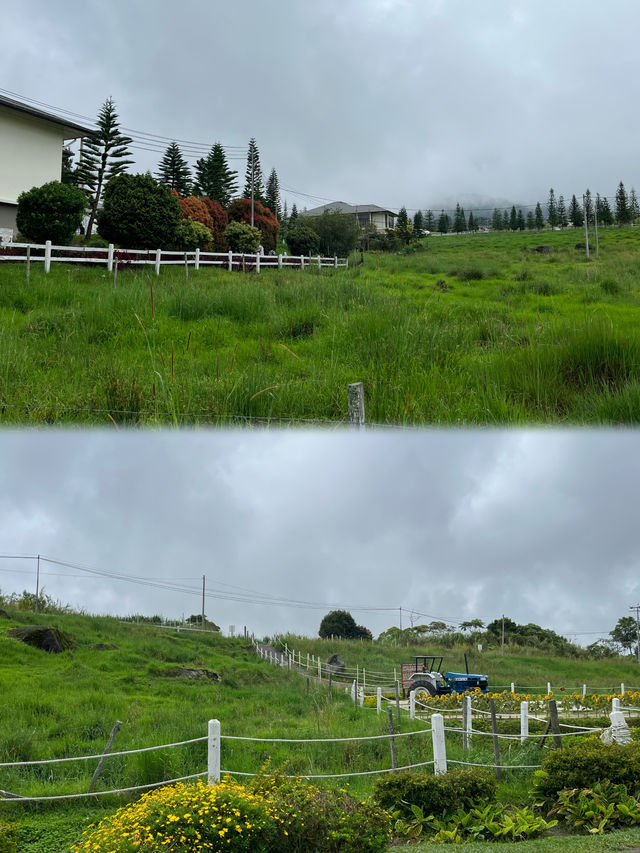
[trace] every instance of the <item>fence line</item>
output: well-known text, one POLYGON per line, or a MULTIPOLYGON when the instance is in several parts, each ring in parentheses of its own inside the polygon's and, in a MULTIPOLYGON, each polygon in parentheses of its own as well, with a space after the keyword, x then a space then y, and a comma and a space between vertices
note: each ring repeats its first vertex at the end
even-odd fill
POLYGON ((205 266, 218 266, 229 270, 254 271, 258 273, 263 269, 296 269, 348 267, 348 258, 313 256, 263 255, 259 253, 217 252, 205 252, 199 249, 185 252, 157 249, 116 249, 112 243, 105 247, 57 246, 46 240, 46 244, 12 243, 0 248, 0 261, 11 262, 25 262, 29 265, 34 262, 43 262, 45 274, 50 272, 51 263, 86 263, 105 266, 108 272, 117 272, 119 265, 153 266, 158 276, 162 266, 192 266, 196 270, 205 266), (22 255, 18 252, 22 249, 26 250, 22 255), (53 254, 61 251, 63 255, 53 254))

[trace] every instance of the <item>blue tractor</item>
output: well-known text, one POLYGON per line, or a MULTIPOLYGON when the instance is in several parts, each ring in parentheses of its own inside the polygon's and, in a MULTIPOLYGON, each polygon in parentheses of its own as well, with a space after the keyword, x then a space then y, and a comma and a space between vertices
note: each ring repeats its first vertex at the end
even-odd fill
POLYGON ((478 689, 484 693, 488 691, 488 675, 461 673, 446 671, 443 676, 441 672, 443 658, 436 656, 416 656, 414 664, 402 664, 403 688, 405 695, 414 690, 417 698, 423 700, 431 696, 447 695, 455 692, 461 693, 478 689))

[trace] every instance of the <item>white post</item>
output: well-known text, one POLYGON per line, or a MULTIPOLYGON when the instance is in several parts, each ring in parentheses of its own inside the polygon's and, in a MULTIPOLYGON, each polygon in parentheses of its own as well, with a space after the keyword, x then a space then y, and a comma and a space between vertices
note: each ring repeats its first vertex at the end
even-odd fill
POLYGON ((411 689, 409 696, 409 705, 410 719, 415 719, 415 691, 411 689))
POLYGON ((472 716, 471 695, 464 696, 464 701, 466 705, 466 712, 465 716, 466 724, 466 731, 465 729, 467 747, 468 746, 470 749, 472 740, 472 731, 473 727, 472 716))
POLYGON ((334 256, 334 267, 337 268, 338 264, 338 260, 337 256, 334 256))
POLYGON ((301 269, 304 269, 304 255, 301 255, 300 258, 301 265, 301 269))
POLYGON ((220 781, 220 723, 217 719, 209 720, 208 727, 208 783, 212 784, 220 781))
POLYGON ((357 681, 353 680, 351 688, 351 698, 354 702, 355 701, 356 695, 356 682, 357 681))
POLYGON ((586 688, 587 690, 586 684, 583 684, 582 697, 585 698, 586 694, 586 688))
POLYGON ((232 272, 233 264, 233 254, 232 250, 229 250, 228 257, 228 270, 232 272))
POLYGON ((200 249, 198 246, 195 251, 195 259, 194 268, 195 270, 199 270, 200 258, 200 249))
POLYGON ((256 254, 256 272, 259 273, 260 273, 260 256, 259 252, 257 253, 256 254))
POLYGON ((514 682, 511 682, 511 693, 514 694, 515 692, 515 686, 514 682))
POLYGON ((444 722, 442 714, 436 713, 431 716, 432 734, 432 738, 434 761, 434 771, 435 775, 440 775, 447 772, 446 744, 445 741, 444 722))
POLYGON ((321 267, 321 259, 320 255, 318 255, 317 259, 317 263, 319 270, 321 267))
POLYGON ((376 692, 377 696, 377 701, 376 706, 377 710, 377 714, 380 714, 381 712, 382 693, 382 689, 379 685, 376 692))
POLYGON ((394 682, 397 681, 397 671, 395 667, 394 666, 393 674, 394 678, 394 682))
POLYGON ((364 689, 361 685, 358 689, 358 700, 360 707, 364 707, 364 689))
POLYGON ((549 681, 547 684, 547 694, 551 694, 551 684, 549 681))
POLYGON ((528 705, 528 701, 522 701, 520 704, 520 718, 521 738, 521 742, 523 745, 529 736, 529 726, 528 705))
POLYGON ((362 674, 362 682, 363 688, 366 688, 366 671, 363 667, 362 674))
POLYGON ((620 700, 617 698, 613 698, 612 701, 612 713, 619 713, 620 711, 620 700))
POLYGON ((620 688, 620 693, 623 694, 625 693, 625 684, 623 683, 621 683, 620 688))
POLYGON ((312 662, 315 663, 315 654, 312 654, 312 662))
POLYGON ((108 247, 107 262, 107 271, 112 273, 114 254, 114 244, 109 243, 108 247))
POLYGON ((45 244, 44 269, 45 273, 49 273, 50 269, 51 259, 51 241, 47 240, 45 244))
POLYGON ((360 682, 360 675, 359 670, 359 666, 357 663, 356 668, 356 684, 357 686, 360 682))
POLYGON ((307 671, 309 671, 310 663, 310 658, 309 653, 307 653, 306 660, 306 667, 307 671))
POLYGON ((161 259, 161 250, 159 247, 156 251, 155 264, 155 272, 158 277, 160 273, 161 259))
POLYGON ((317 661, 318 674, 318 678, 320 679, 322 678, 322 674, 321 661, 319 657, 317 661))
POLYGON ((281 269, 282 269, 283 264, 282 261, 282 254, 278 254, 278 268, 281 269))

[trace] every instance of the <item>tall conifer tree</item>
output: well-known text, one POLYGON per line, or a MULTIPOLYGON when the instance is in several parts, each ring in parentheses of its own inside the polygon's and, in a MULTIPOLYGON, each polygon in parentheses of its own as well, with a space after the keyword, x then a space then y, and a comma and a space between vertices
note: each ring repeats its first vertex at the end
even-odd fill
POLYGON ((130 156, 131 138, 120 133, 118 116, 112 99, 108 97, 99 111, 97 122, 97 128, 90 136, 83 139, 81 160, 78 167, 78 182, 89 194, 89 219, 85 236, 91 236, 96 215, 102 196, 104 187, 111 177, 122 174, 133 161, 130 156))
POLYGON ((278 176, 274 167, 272 169, 267 182, 265 197, 266 205, 274 214, 279 221, 281 217, 280 193, 278 176))
POLYGON ((582 208, 579 204, 575 195, 572 196, 568 214, 571 224, 575 227, 581 227, 584 223, 584 217, 582 208))
POLYGON ((615 198, 615 214, 618 225, 628 224, 630 218, 628 198, 623 182, 621 180, 616 191, 615 198))
POLYGON ((252 138, 249 143, 244 191, 244 198, 251 198, 252 186, 253 190, 254 199, 264 204, 265 203, 264 192, 264 183, 261 169, 259 153, 255 138, 252 138))
POLYGON ((558 224, 558 213, 554 190, 551 187, 549 194, 549 198, 547 204, 547 221, 551 227, 556 227, 558 224))
POLYGON ((222 207, 226 209, 237 191, 237 173, 229 168, 223 146, 220 142, 216 142, 207 156, 196 161, 196 177, 195 188, 198 195, 205 196, 220 203, 222 207))
POLYGON ((174 189, 183 198, 189 196, 191 191, 191 174, 189 166, 183 155, 178 145, 175 141, 169 144, 163 157, 159 164, 158 170, 156 174, 159 182, 173 190, 174 189))
POLYGON ((541 206, 539 202, 536 205, 534 217, 535 228, 541 231, 544 227, 544 218, 541 206))

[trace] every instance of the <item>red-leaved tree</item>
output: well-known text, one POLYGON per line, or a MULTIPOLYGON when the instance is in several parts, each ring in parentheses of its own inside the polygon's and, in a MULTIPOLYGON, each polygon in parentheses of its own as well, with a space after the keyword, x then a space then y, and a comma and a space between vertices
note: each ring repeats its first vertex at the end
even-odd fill
POLYGON ((224 231, 228 224, 229 220, 227 213, 219 202, 206 196, 199 199, 205 206, 212 221, 212 228, 214 251, 222 252, 227 251, 228 246, 224 236, 224 231))
MULTIPOLYGON (((256 200, 254 204, 254 224, 260 231, 262 235, 262 244, 266 252, 276 249, 278 234, 280 226, 277 219, 271 211, 256 200)), ((251 224, 251 199, 237 199, 231 203, 228 209, 229 220, 251 224)))

